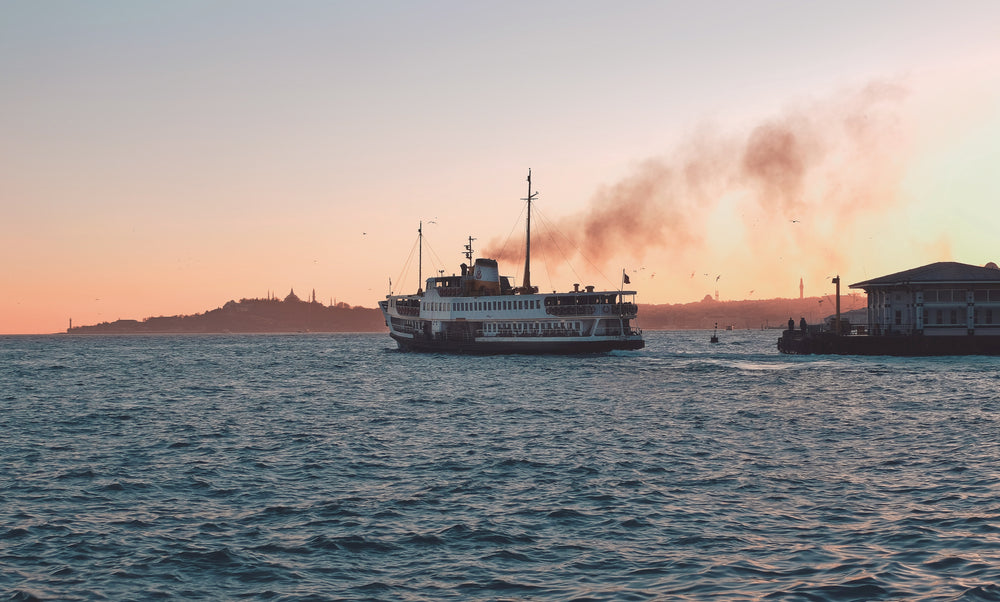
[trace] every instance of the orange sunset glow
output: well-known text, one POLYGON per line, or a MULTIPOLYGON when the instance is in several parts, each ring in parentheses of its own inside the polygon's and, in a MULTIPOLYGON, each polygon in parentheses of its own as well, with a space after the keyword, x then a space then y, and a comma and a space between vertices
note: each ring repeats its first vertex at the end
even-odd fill
POLYGON ((318 301, 372 307, 390 291, 413 292, 418 286, 416 265, 408 261, 421 222, 425 241, 423 275, 457 272, 470 235, 477 255, 497 257, 503 273, 521 280, 527 171, 539 195, 532 226, 532 282, 543 290, 569 290, 574 282, 616 287, 624 268, 642 304, 687 303, 719 290, 722 300, 798 297, 801 278, 807 295, 827 294, 837 273, 850 283, 936 261, 1000 262, 997 165, 1000 153, 1000 4, 989 2, 796 2, 472 3, 105 3, 15 3, 0 8, 0 73, 3 77, 0 245, 0 334, 54 333, 73 325, 203 312, 240 298, 315 291, 318 301))

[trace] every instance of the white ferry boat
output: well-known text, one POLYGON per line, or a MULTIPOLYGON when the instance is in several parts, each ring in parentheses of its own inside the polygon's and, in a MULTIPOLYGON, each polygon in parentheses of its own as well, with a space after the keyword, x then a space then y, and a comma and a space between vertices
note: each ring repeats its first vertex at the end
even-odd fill
MULTIPOLYGON (((573 354, 642 349, 644 345, 642 334, 635 324, 637 314, 636 291, 625 290, 595 291, 593 286, 580 287, 575 284, 570 292, 539 293, 530 280, 530 235, 531 203, 537 194, 531 192, 531 176, 528 172, 526 255, 523 286, 514 288, 509 277, 500 275, 497 260, 478 257, 473 263, 472 238, 464 253, 472 265, 461 264, 461 275, 431 277, 426 280, 426 287, 408 295, 389 295, 379 303, 391 336, 402 350, 480 354, 573 354)), ((623 286, 629 282, 623 271, 623 286)))

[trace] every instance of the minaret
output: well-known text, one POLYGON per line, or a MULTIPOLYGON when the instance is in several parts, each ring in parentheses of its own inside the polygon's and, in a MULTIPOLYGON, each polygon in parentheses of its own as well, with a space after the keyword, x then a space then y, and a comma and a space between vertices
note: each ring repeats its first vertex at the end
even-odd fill
POLYGON ((800 292, 800 300, 804 299, 804 285, 803 280, 800 276, 800 286, 799 284, 800 292))

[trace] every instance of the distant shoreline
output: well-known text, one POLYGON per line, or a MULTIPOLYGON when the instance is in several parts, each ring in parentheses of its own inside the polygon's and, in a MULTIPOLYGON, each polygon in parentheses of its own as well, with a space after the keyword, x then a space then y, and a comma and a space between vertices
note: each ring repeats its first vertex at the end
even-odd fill
MULTIPOLYGON (((191 316, 149 317, 143 320, 120 320, 93 325, 77 326, 55 334, 86 335, 181 335, 204 334, 218 335, 233 334, 363 334, 388 332, 380 309, 341 304, 326 306, 313 301, 302 301, 292 296, 285 299, 243 299, 238 302, 230 301, 220 308, 191 316)), ((639 304, 639 327, 651 331, 731 329, 736 330, 784 329, 790 317, 797 323, 804 317, 810 323, 819 323, 832 313, 833 303, 829 298, 808 297, 797 299, 780 298, 764 300, 716 301, 710 298, 686 304, 639 304)), ((858 304, 855 297, 841 296, 843 311, 858 309, 850 304, 858 304)))

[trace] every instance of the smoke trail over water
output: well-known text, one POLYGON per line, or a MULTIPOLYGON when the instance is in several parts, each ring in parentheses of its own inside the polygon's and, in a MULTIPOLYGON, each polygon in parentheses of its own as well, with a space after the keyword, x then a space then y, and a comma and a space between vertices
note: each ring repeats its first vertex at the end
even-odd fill
MULTIPOLYGON (((746 261, 746 265, 730 267, 749 271, 763 265, 772 274, 786 268, 790 273, 832 271, 843 265, 842 245, 850 243, 850 229, 877 220, 895 203, 901 172, 901 129, 898 111, 908 93, 899 85, 880 82, 824 100, 803 104, 739 133, 721 134, 705 125, 663 158, 647 159, 623 180, 596 191, 586 211, 557 220, 556 226, 577 252, 593 262, 655 259, 672 265, 683 259, 693 263, 710 248, 729 245, 728 254, 746 261), (720 214, 738 217, 739 228, 726 233, 725 240, 715 239, 713 222, 720 214)), ((549 255, 554 238, 532 237, 533 254, 549 255)), ((503 258, 498 252, 501 240, 489 243, 486 255, 511 260, 511 245, 503 258)))

